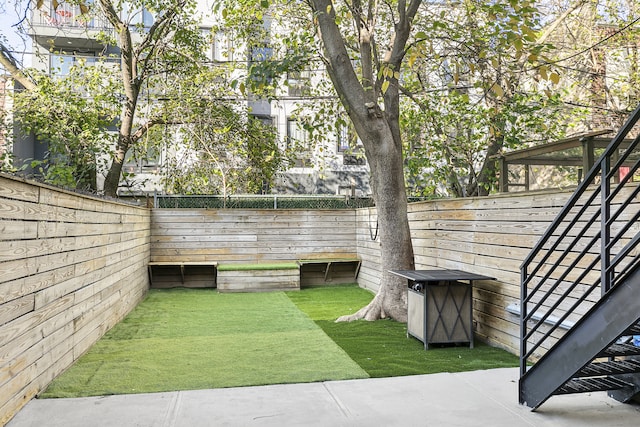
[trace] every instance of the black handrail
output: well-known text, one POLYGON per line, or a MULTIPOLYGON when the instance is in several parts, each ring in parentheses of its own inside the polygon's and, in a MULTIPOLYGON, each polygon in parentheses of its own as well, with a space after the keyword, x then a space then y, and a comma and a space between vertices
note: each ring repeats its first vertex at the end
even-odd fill
MULTIPOLYGON (((577 189, 565 205, 562 210, 554 220, 545 234, 531 251, 522 264, 521 268, 525 268, 532 260, 549 238, 555 229, 562 223, 569 211, 583 194, 594 179, 600 172, 600 162, 596 162, 589 171, 577 189)), ((602 155, 600 159, 610 158, 633 128, 640 117, 640 105, 638 107, 620 130, 602 155)), ((628 149, 632 150, 637 143, 637 138, 628 149)))
POLYGON ((634 255, 634 249, 640 245, 640 232, 635 233, 632 227, 640 217, 640 205, 633 200, 640 192, 640 185, 628 193, 622 193, 623 188, 629 188, 633 176, 640 167, 640 159, 636 160, 624 177, 620 178, 620 168, 630 162, 632 154, 640 143, 639 135, 621 152, 621 146, 640 119, 640 106, 638 106, 591 169, 521 265, 521 302, 520 324, 521 334, 520 373, 524 376, 535 358, 540 356, 536 351, 547 351, 554 346, 549 337, 558 338, 560 326, 570 317, 576 318, 628 273, 640 262, 640 254, 634 255), (582 271, 575 280, 568 275, 579 267, 582 271), (592 256, 586 266, 578 266, 588 255, 592 256), (620 228, 612 235, 613 224, 621 224, 620 228), (601 296, 594 295, 594 290, 601 287, 601 296), (597 278, 589 278, 591 273, 599 271, 597 278), (556 320, 553 325, 549 320, 552 315, 556 320), (628 214, 623 221, 622 213, 628 214), (636 210, 630 212, 629 206, 636 210))

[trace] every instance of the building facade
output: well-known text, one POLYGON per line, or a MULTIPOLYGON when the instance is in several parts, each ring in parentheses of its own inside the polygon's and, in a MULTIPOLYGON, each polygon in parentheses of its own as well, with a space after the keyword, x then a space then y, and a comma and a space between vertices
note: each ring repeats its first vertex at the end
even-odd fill
MULTIPOLYGON (((245 105, 247 113, 275 127, 278 136, 279 146, 283 149, 294 142, 300 147, 307 147, 296 154, 295 166, 280 174, 269 192, 280 193, 325 194, 343 194, 362 196, 370 194, 367 165, 362 150, 348 130, 327 135, 319 145, 316 141, 307 144, 308 133, 301 124, 305 116, 305 103, 314 103, 314 97, 304 95, 304 85, 314 84, 314 80, 327 78, 321 69, 289 76, 287 87, 278 88, 276 100, 266 100, 251 96, 241 101, 245 105)), ((113 29, 107 20, 97 15, 88 15, 77 5, 48 1, 43 7, 33 9, 31 18, 30 35, 33 41, 33 67, 50 75, 68 73, 71 66, 81 61, 87 67, 104 60, 118 63, 119 47, 105 43, 104 34, 111 34, 113 29)), ((129 157, 123 168, 129 178, 122 183, 119 194, 165 192, 161 178, 163 167, 176 150, 175 146, 157 151, 141 160, 129 157)), ((249 50, 240 43, 232 47, 233 41, 222 32, 218 31, 210 36, 211 41, 206 53, 211 64, 233 61, 236 66, 248 68, 252 62, 268 58, 269 46, 263 47, 261 51, 249 50)), ((122 12, 131 24, 146 28, 152 25, 155 18, 150 11, 128 11, 125 6, 122 12)), ((209 14, 210 5, 202 0, 199 9, 202 14, 201 28, 204 34, 212 32, 216 22, 209 14)), ((265 26, 270 25, 265 18, 265 26)), ((100 188, 100 176, 97 183, 100 188)))

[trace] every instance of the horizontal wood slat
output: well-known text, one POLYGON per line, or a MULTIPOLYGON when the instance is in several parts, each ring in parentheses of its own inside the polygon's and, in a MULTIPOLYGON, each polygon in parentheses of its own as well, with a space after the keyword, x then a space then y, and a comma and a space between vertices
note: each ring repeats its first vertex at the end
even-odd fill
POLYGON ((147 209, 72 193, 0 174, 0 425, 4 425, 22 405, 48 385, 50 381, 66 369, 98 339, 129 312, 144 296, 148 288, 147 266, 150 250, 150 214, 147 209))
POLYGON ((334 258, 357 254, 356 239, 355 214, 354 210, 311 211, 291 210, 199 209, 154 209, 152 213, 151 240, 152 244, 151 261, 175 262, 188 261, 214 261, 220 263, 250 263, 260 261, 294 260, 308 258, 334 258))
MULTIPOLYGON (((507 305, 520 301, 520 265, 531 249, 548 227, 571 194, 566 191, 546 191, 534 193, 512 193, 478 198, 444 199, 410 204, 408 214, 417 269, 456 269, 496 277, 496 281, 480 281, 474 284, 474 315, 477 336, 517 354, 519 346, 519 326, 517 317, 506 312, 507 305)), ((357 210, 357 238, 358 254, 362 261, 358 282, 362 287, 374 290, 379 288, 382 271, 379 239, 373 239, 376 235, 376 213, 374 207, 357 210)), ((582 272, 578 267, 572 276, 576 276, 582 272)))

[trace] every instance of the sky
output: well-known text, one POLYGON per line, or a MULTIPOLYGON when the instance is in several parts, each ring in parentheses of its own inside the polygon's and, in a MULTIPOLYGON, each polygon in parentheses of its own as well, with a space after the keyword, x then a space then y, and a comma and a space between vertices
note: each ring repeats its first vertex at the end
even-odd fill
POLYGON ((0 0, 0 35, 4 36, 8 42, 8 45, 12 51, 15 58, 25 66, 29 66, 31 61, 30 55, 24 52, 30 52, 30 46, 31 42, 28 36, 20 35, 15 27, 12 26, 20 21, 21 17, 19 14, 19 10, 23 11, 29 1, 25 0, 0 0))

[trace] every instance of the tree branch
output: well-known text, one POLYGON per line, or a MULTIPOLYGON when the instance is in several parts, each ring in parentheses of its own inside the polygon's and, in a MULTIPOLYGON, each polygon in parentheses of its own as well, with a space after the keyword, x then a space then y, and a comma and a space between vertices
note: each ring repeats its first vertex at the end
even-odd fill
POLYGON ((367 98, 364 90, 353 68, 349 55, 343 42, 341 33, 335 21, 336 16, 331 0, 310 0, 311 5, 324 43, 325 52, 329 61, 329 65, 327 71, 331 78, 347 109, 348 114, 358 114, 364 117, 367 113, 365 104, 367 98))
POLYGON ((580 7, 588 3, 590 0, 578 0, 576 3, 566 10, 554 21, 549 25, 538 39, 537 42, 540 44, 544 43, 546 40, 564 20, 576 10, 580 7))
POLYGON ((32 90, 36 88, 36 84, 19 68, 9 49, 8 49, 0 39, 0 63, 10 74, 13 78, 28 90, 32 90))
POLYGON ((135 144, 135 142, 139 141, 153 126, 160 125, 172 125, 183 124, 188 123, 182 120, 167 120, 163 118, 159 117, 155 117, 150 119, 146 122, 138 127, 138 128, 131 136, 131 142, 135 144))

